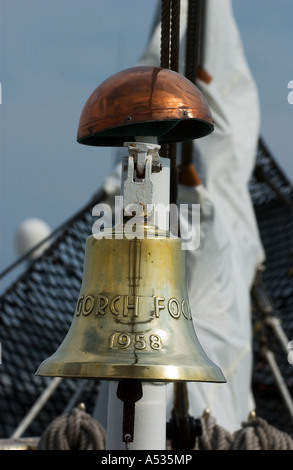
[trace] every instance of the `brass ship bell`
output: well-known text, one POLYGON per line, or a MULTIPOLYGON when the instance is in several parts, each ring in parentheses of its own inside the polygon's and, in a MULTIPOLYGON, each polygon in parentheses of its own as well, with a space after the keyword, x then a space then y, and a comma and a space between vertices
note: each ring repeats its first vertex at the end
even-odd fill
POLYGON ((117 234, 113 229, 112 238, 95 239, 94 234, 87 239, 85 260, 84 277, 72 324, 65 339, 55 354, 43 363, 37 373, 41 375, 53 376, 116 379, 130 378, 155 381, 197 381, 220 382, 225 381, 220 369, 208 359, 197 338, 192 321, 185 281, 185 260, 180 239, 162 237, 159 231, 151 239, 143 238, 129 239, 124 232, 122 239, 114 239, 117 234))
MULTIPOLYGON (((140 225, 141 236, 132 237, 124 223, 106 230, 103 237, 89 236, 86 243, 85 259, 83 280, 72 323, 64 340, 56 352, 40 365, 36 375, 84 378, 97 378, 109 380, 134 379, 159 382, 185 381, 226 382, 221 369, 210 360, 200 344, 195 331, 189 304, 185 275, 185 252, 182 247, 180 238, 175 238, 152 226, 140 225)), ((155 135, 163 142, 169 138, 173 141, 195 138, 211 132, 212 120, 203 97, 196 87, 178 74, 169 70, 147 67, 138 67, 112 77, 95 91, 86 104, 82 114, 77 139, 91 145, 107 145, 115 134, 114 144, 121 145, 133 135, 141 135, 142 127, 145 135, 155 135), (106 121, 107 131, 103 126, 106 121)))

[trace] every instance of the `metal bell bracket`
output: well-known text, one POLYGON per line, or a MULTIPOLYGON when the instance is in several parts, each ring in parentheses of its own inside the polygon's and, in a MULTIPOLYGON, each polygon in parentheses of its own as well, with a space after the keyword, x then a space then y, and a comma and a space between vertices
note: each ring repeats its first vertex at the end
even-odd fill
MULTIPOLYGON (((123 145, 128 148, 129 156, 124 158, 123 164, 121 188, 123 196, 123 209, 125 217, 132 217, 134 214, 138 216, 145 216, 150 215, 149 213, 154 202, 155 194, 158 190, 159 182, 162 182, 162 178, 154 177, 164 169, 160 161, 159 150, 161 146, 157 144, 137 141, 135 142, 127 142, 123 145)), ((165 176, 169 178, 169 174, 165 176)), ((166 196, 168 196, 168 191, 166 196)))

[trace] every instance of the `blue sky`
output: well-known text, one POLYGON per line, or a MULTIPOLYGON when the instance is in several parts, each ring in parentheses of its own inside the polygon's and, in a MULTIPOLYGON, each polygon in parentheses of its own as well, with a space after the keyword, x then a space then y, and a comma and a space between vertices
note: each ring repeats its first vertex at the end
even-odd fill
MULTIPOLYGON (((15 233, 21 221, 30 217, 36 217, 44 220, 54 229, 66 220, 85 204, 99 187, 104 177, 112 168, 115 156, 115 149, 86 147, 76 143, 76 133, 81 110, 90 93, 107 77, 119 70, 132 66, 139 57, 146 44, 158 0, 0 0, 0 80, 2 87, 2 103, 0 107, 0 213, 1 221, 0 244, 0 271, 16 259, 14 244, 15 233)), ((233 7, 244 45, 248 61, 258 87, 262 114, 262 134, 281 166, 293 181, 292 138, 293 106, 288 103, 288 82, 293 79, 293 4, 292 0, 233 0, 233 7)))

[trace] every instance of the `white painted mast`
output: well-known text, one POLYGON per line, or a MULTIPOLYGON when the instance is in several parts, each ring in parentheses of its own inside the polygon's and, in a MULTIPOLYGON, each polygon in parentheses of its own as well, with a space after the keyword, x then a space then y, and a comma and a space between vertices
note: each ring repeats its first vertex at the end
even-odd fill
MULTIPOLYGON (((108 400, 107 429, 106 450, 166 450, 166 407, 167 395, 166 391, 167 385, 162 382, 142 382, 142 397, 134 404, 134 431, 131 442, 127 442, 128 436, 123 436, 123 403, 117 396, 118 381, 113 381, 109 383, 108 400)), ((170 179, 170 159, 159 157, 159 147, 156 137, 137 137, 137 142, 128 144, 129 152, 127 171, 122 164, 121 191, 123 198, 124 208, 129 208, 132 203, 136 203, 139 191, 139 183, 128 177, 133 170, 130 164, 133 152, 137 154, 137 158, 145 169, 145 175, 144 194, 140 194, 148 204, 163 204, 167 207, 169 203, 170 179), (161 171, 154 173, 146 170, 151 168, 153 159, 158 159, 161 166, 161 171), (151 160, 145 158, 149 152, 153 154, 151 160)), ((167 231, 169 228, 167 219, 163 217, 156 222, 159 228, 167 231)))

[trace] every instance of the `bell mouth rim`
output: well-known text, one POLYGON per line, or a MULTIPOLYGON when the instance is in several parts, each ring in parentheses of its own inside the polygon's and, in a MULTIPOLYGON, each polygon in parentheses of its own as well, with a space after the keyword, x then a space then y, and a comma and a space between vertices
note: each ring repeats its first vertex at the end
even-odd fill
POLYGON ((66 375, 57 375, 54 373, 41 373, 38 369, 35 374, 36 376, 51 377, 67 378, 78 379, 93 380, 118 381, 125 379, 134 379, 139 380, 143 382, 171 383, 178 382, 191 382, 214 383, 228 383, 224 376, 218 378, 208 377, 203 376, 195 377, 187 375, 182 377, 174 378, 171 377, 165 378, 161 376, 154 376, 153 374, 149 377, 144 375, 141 373, 129 375, 127 373, 116 376, 110 376, 103 374, 96 375, 94 374, 85 376, 83 375, 68 374, 66 375))
POLYGON ((210 361, 210 367, 207 368, 207 364, 195 366, 176 366, 168 364, 164 365, 144 364, 118 364, 113 365, 105 363, 87 362, 71 362, 64 363, 59 361, 48 363, 51 358, 47 358, 39 367, 35 373, 38 376, 93 379, 116 381, 124 379, 136 379, 145 382, 195 382, 222 383, 227 382, 220 367, 210 361), (80 368, 80 373, 74 373, 71 368, 76 369, 77 363, 80 368), (51 370, 55 367, 55 371, 51 370))

